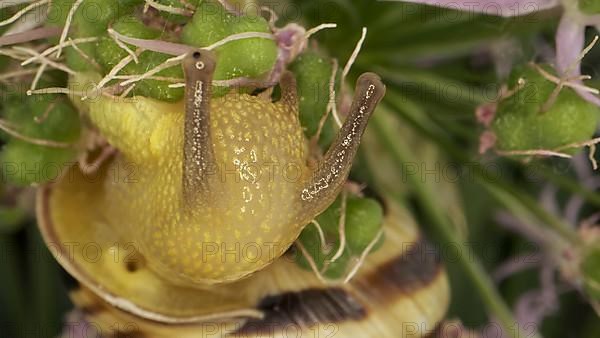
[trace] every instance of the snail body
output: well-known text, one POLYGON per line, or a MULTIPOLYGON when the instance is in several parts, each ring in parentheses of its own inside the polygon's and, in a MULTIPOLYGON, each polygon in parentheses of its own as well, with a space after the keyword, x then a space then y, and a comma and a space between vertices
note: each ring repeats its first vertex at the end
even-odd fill
POLYGON ((282 79, 282 99, 276 103, 246 94, 229 95, 209 101, 197 93, 209 93, 210 73, 189 74, 188 70, 210 68, 210 59, 198 68, 195 59, 187 59, 194 68, 185 68, 188 81, 185 103, 167 103, 140 97, 125 102, 111 98, 99 98, 83 107, 96 127, 119 152, 115 157, 103 163, 93 175, 74 165, 56 184, 42 186, 38 191, 37 214, 40 229, 46 243, 57 260, 73 279, 70 294, 80 316, 68 321, 84 327, 92 322, 100 328, 104 336, 133 335, 137 337, 194 337, 205 334, 217 337, 247 337, 286 336, 291 328, 303 337, 324 336, 353 337, 358 332, 365 337, 394 337, 405 330, 405 323, 414 323, 420 328, 409 332, 416 337, 428 336, 443 317, 449 303, 448 281, 443 267, 430 248, 419 232, 408 210, 391 204, 383 223, 386 239, 379 250, 367 256, 354 278, 347 283, 329 285, 296 264, 288 247, 295 240, 305 224, 334 200, 346 178, 367 120, 381 96, 383 87, 376 76, 370 73, 359 78, 351 111, 333 144, 317 165, 307 165, 309 155, 297 115, 293 78, 285 74, 282 79), (257 166, 274 161, 292 163, 282 171, 273 171, 273 166, 257 166), (264 244, 259 256, 257 248, 259 241, 264 244), (215 268, 206 270, 206 264, 213 264, 215 268))
POLYGON ((309 167, 306 143, 298 117, 298 107, 295 83, 290 73, 286 73, 281 79, 282 99, 276 102, 245 94, 231 94, 210 100, 212 75, 216 60, 210 52, 202 50, 189 54, 183 65, 186 78, 186 97, 183 103, 170 104, 139 97, 128 103, 105 99, 90 104, 90 118, 112 145, 122 152, 111 165, 113 173, 126 166, 135 168, 135 182, 106 181, 106 223, 117 231, 122 231, 136 243, 151 268, 174 283, 195 287, 235 281, 261 269, 283 254, 296 239, 304 226, 331 204, 344 184, 369 116, 384 93, 384 86, 375 74, 367 74, 358 79, 356 96, 349 116, 335 141, 316 168, 309 167))

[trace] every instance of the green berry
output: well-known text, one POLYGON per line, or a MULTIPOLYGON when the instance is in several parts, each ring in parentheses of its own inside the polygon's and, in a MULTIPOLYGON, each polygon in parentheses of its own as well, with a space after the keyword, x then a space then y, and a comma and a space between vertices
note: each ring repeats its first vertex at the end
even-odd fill
MULTIPOLYGON (((302 232, 298 240, 302 243, 307 252, 311 257, 319 270, 323 269, 325 263, 331 260, 335 254, 339 243, 339 239, 332 239, 335 245, 331 251, 324 253, 322 249, 319 235, 317 229, 312 225, 308 225, 302 232)), ((323 273, 325 277, 335 279, 343 277, 348 269, 348 265, 351 257, 349 250, 345 250, 343 254, 334 262, 329 264, 327 268, 323 273)), ((296 263, 301 267, 308 270, 311 270, 310 264, 300 250, 297 250, 295 258, 296 263)))
MULTIPOLYGON (((6 20, 7 19, 11 16, 11 14, 8 9, 9 8, 3 8, 5 9, 0 10, 0 21, 6 20)), ((4 69, 8 64, 10 60, 10 58, 6 56, 2 55, 0 55, 0 70, 4 69)), ((0 35, 4 33, 9 27, 10 26, 3 26, 5 27, 0 27, 0 35)))
MULTIPOLYGON (((206 47, 231 35, 246 32, 253 32, 270 33, 269 25, 264 18, 253 16, 236 16, 227 12, 218 4, 211 2, 203 2, 198 9, 190 22, 184 27, 181 38, 183 43, 199 47, 206 47)), ((225 80, 240 77, 256 78, 269 72, 274 65, 277 57, 277 47, 275 41, 262 38, 250 38, 230 42, 215 49, 218 59, 214 76, 215 80, 225 80)))
POLYGON ((79 115, 64 95, 40 95, 23 98, 16 97, 11 99, 10 103, 4 107, 4 116, 7 121, 16 128, 19 133, 32 138, 56 141, 68 143, 74 142, 80 137, 80 124, 79 115))
MULTIPOLYGON (((88 71, 92 65, 90 61, 83 56, 75 49, 71 47, 68 47, 62 50, 65 56, 67 66, 75 71, 81 72, 88 71)), ((77 47, 91 60, 95 60, 95 49, 93 43, 83 43, 77 47)))
MULTIPOLYGON (((347 274, 350 267, 349 265, 351 260, 352 256, 348 250, 345 250, 344 252, 336 261, 328 263, 327 269, 323 273, 325 277, 332 279, 338 279, 343 277, 347 274)), ((333 251, 326 257, 329 262, 335 253, 335 250, 331 250, 333 251)))
MULTIPOLYGON (((168 87, 171 82, 148 79, 137 82, 132 94, 149 97, 164 101, 173 102, 181 100, 185 91, 181 88, 170 88, 168 87)), ((145 39, 157 39, 161 37, 161 32, 146 26, 133 16, 123 16, 113 24, 113 29, 121 34, 131 37, 145 39)), ((110 38, 105 36, 97 45, 96 50, 98 61, 107 73, 119 62, 129 54, 120 47, 110 38)), ((146 51, 139 55, 139 63, 131 62, 120 73, 128 75, 133 75, 142 74, 166 61, 171 56, 164 54, 150 51, 146 51)), ((183 79, 183 72, 180 66, 173 66, 158 73, 154 76, 169 77, 183 79)))
POLYGON ((62 173, 73 163, 76 153, 75 149, 69 148, 57 148, 35 145, 18 140, 13 140, 4 146, 0 154, 0 162, 3 180, 21 186, 26 186, 34 184, 38 184, 57 180, 62 173))
POLYGON ((24 222, 27 217, 26 211, 18 207, 0 206, 0 235, 3 234, 12 233, 21 228, 24 222))
POLYGON ((49 8, 46 22, 48 25, 62 27, 65 25, 70 9, 76 1, 74 0, 53 0, 50 4, 49 8))
MULTIPOLYGON (((109 72, 115 65, 128 55, 128 54, 123 48, 119 47, 113 39, 105 35, 97 44, 96 48, 96 52, 99 64, 102 66, 105 72, 109 72)), ((125 16, 114 23, 112 28, 117 32, 126 36, 143 39, 155 39, 159 37, 160 33, 159 31, 148 27, 132 16, 125 16)))
POLYGON ((339 196, 325 211, 318 215, 316 219, 325 233, 330 236, 335 237, 339 237, 339 221, 341 213, 341 199, 339 196))
POLYGON ((346 235, 347 243, 352 252, 356 254, 362 253, 378 234, 381 229, 383 221, 383 210, 378 201, 368 198, 357 198, 353 197, 348 199, 347 203, 346 222, 346 235))
MULTIPOLYGON (((94 37, 105 35, 109 25, 115 20, 133 11, 133 6, 144 2, 140 0, 85 0, 78 8, 73 18, 69 32, 69 36, 73 38, 94 37)), ((53 26, 63 27, 66 22, 68 14, 73 5, 76 0, 56 0, 51 3, 49 11, 47 23, 53 26)), ((79 71, 87 71, 90 67, 90 61, 86 60, 78 51, 71 47, 66 47, 64 50, 67 65, 74 70, 79 71)), ((95 45, 92 43, 83 43, 78 45, 78 48, 92 60, 96 59, 95 45)), ((58 42, 58 38, 54 38, 53 44, 58 42)))
MULTIPOLYGON (((321 269, 327 256, 328 255, 321 250, 321 242, 316 229, 309 224, 302 232, 298 239, 315 262, 318 268, 321 269)), ((296 262, 303 268, 310 269, 310 266, 306 258, 298 248, 295 258, 296 262)))
MULTIPOLYGON (((174 102, 180 101, 184 95, 184 88, 171 88, 167 87, 173 82, 149 79, 138 82, 132 91, 133 95, 137 95, 154 98, 161 101, 174 102)), ((138 64, 131 64, 123 70, 125 74, 141 74, 159 65, 171 57, 164 54, 152 52, 145 52, 140 55, 138 64)), ((183 79, 183 71, 180 65, 177 65, 158 72, 155 76, 183 79)))
POLYGON ((8 64, 10 60, 7 56, 0 56, 0 71, 4 70, 8 64))
POLYGON ((586 291, 590 297, 596 301, 600 300, 600 247, 595 246, 589 249, 585 255, 582 261, 580 269, 583 276, 584 283, 586 291))
MULTIPOLYGON (((71 36, 82 37, 97 36, 105 33, 110 23, 121 16, 132 13, 135 6, 144 2, 140 0, 85 0, 79 6, 73 18, 72 26, 70 30, 71 36)), ((47 24, 62 27, 65 25, 68 15, 76 0, 53 0, 50 7, 48 14, 47 24)))
MULTIPOLYGON (((182 24, 187 23, 190 19, 189 17, 185 16, 164 11, 160 11, 159 14, 167 20, 178 24, 182 24)), ((185 8, 181 0, 158 0, 157 3, 179 9, 183 9, 185 8)), ((198 7, 204 0, 187 0, 188 3, 194 7, 198 7)))
POLYGON ((589 14, 596 14, 600 13, 600 1, 596 0, 579 0, 579 9, 583 12, 589 14))
MULTIPOLYGON (((323 57, 318 53, 314 51, 307 51, 299 56, 290 66, 290 70, 295 74, 299 97, 299 106, 300 120, 302 125, 305 130, 305 135, 310 138, 316 135, 321 120, 326 111, 329 100, 329 84, 331 75, 333 70, 331 60, 323 57)), ((334 122, 331 114, 326 121, 319 139, 319 144, 326 149, 333 140, 335 136, 334 122)))
MULTIPOLYGON (((68 143, 75 143, 80 137, 80 124, 79 115, 69 102, 67 98, 61 95, 40 95, 23 98, 17 96, 10 98, 3 111, 5 120, 19 133, 30 138, 68 143)), ((24 186, 36 183, 42 183, 57 179, 67 166, 73 162, 76 155, 76 148, 61 148, 37 145, 1 133, 7 142, 0 153, 0 163, 2 167, 3 180, 24 186)))
POLYGON ((123 8, 130 8, 144 4, 146 2, 143 0, 118 0, 119 5, 123 8))
MULTIPOLYGON (((555 101, 546 111, 542 111, 552 92, 556 88, 556 84, 546 79, 533 67, 529 66, 522 70, 516 70, 509 83, 510 88, 514 90, 518 78, 524 79, 525 83, 524 87, 511 96, 501 101, 498 106, 495 118, 492 124, 492 129, 497 138, 496 148, 503 151, 540 149, 549 150, 554 150, 568 144, 585 141, 592 137, 597 125, 599 110, 595 105, 584 100, 572 88, 563 88, 555 101)), ((560 150, 566 152, 575 152, 576 148, 571 150, 560 150)))
MULTIPOLYGON (((379 202, 373 199, 353 196, 347 196, 346 207, 345 232, 347 244, 352 254, 358 255, 362 253, 377 235, 381 228, 383 223, 383 209, 379 202)), ((316 218, 318 222, 328 238, 333 238, 337 240, 339 237, 339 224, 341 212, 341 198, 338 197, 334 203, 316 218)))
MULTIPOLYGON (((383 209, 379 203, 374 199, 348 196, 346 207, 346 221, 345 226, 346 246, 342 255, 339 259, 329 265, 324 274, 329 278, 341 278, 348 270, 348 265, 352 257, 360 256, 377 235, 381 229, 383 221, 383 209)), ((299 240, 313 259, 320 271, 326 262, 332 259, 340 245, 339 226, 341 211, 341 198, 338 198, 332 205, 316 218, 324 233, 326 241, 332 248, 325 254, 322 249, 322 244, 316 227, 312 224, 308 224, 300 235, 299 240)), ((295 261, 302 267, 310 269, 308 262, 299 252, 295 261)), ((376 251, 383 243, 383 237, 376 244, 370 252, 376 251)))

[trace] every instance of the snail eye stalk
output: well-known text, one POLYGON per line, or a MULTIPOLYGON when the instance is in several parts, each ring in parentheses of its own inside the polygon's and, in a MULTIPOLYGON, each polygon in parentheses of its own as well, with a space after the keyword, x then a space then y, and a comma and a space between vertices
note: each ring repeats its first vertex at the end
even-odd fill
POLYGON ((210 110, 211 84, 216 64, 216 59, 213 53, 207 50, 198 50, 189 53, 183 62, 183 67, 186 85, 185 94, 185 114, 183 154, 184 158, 182 167, 183 173, 183 199, 188 205, 208 199, 210 194, 209 179, 209 172, 215 161, 215 157, 212 145, 210 126, 210 110))
POLYGON ((302 207, 300 215, 317 215, 327 208, 335 199, 341 190, 348 176, 352 163, 369 120, 377 105, 385 94, 385 86, 377 75, 373 73, 366 73, 361 75, 357 81, 356 88, 349 115, 340 129, 336 138, 326 153, 324 158, 318 165, 310 180, 305 184, 300 196, 302 207))

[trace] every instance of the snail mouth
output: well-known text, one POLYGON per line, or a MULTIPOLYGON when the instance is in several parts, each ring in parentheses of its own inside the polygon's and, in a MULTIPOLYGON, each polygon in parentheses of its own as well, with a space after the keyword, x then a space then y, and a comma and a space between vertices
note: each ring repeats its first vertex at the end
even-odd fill
MULTIPOLYGON (((299 267, 286 255, 263 270, 243 280, 230 284, 212 286, 205 289, 193 289, 174 285, 148 269, 146 260, 135 250, 135 244, 120 237, 118 229, 109 228, 103 208, 104 182, 110 174, 105 164, 99 172, 86 176, 74 165, 60 182, 39 188, 37 204, 38 223, 47 246, 64 269, 79 282, 77 288, 71 291, 72 298, 79 307, 107 311, 118 317, 145 323, 153 330, 163 327, 194 327, 208 323, 225 322, 234 324, 228 332, 234 335, 262 334, 264 330, 284 330, 291 325, 302 328, 334 323, 342 330, 350 329, 373 318, 401 317, 403 322, 417 322, 432 328, 442 318, 449 303, 447 277, 438 259, 431 259, 432 249, 419 250, 425 243, 418 233, 407 212, 390 208, 385 222, 386 240, 383 247, 369 257, 356 277, 348 284, 324 285, 314 274, 299 267), (87 302, 96 302, 94 307, 81 300, 83 293, 87 302), (315 306, 306 306, 308 301, 315 306)), ((386 335, 380 332, 372 337, 386 335)))

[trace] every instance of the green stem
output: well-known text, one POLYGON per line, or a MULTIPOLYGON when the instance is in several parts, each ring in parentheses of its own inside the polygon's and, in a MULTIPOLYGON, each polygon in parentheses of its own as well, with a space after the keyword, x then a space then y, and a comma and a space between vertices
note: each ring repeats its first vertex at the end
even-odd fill
POLYGON ((565 175, 561 175, 557 174, 550 169, 544 166, 540 166, 535 169, 539 169, 539 172, 546 178, 551 181, 559 187, 566 190, 571 192, 580 196, 588 202, 596 207, 600 207, 600 195, 594 191, 589 189, 570 178, 565 175))
MULTIPOLYGON (((400 65, 396 66, 391 70, 387 67, 367 65, 357 60, 357 66, 365 68, 370 68, 375 72, 381 74, 386 79, 400 86, 404 86, 408 88, 415 87, 422 89, 431 91, 435 95, 434 99, 440 101, 444 101, 460 102, 468 104, 480 104, 489 101, 485 94, 485 88, 469 85, 454 79, 435 74, 430 71, 419 69, 414 67, 400 65)), ((463 112, 469 115, 473 117, 473 112, 463 112)))
POLYGON ((4 234, 0 234, 0 275, 2 279, 0 294, 0 300, 5 306, 6 313, 9 317, 4 319, 16 329, 16 332, 11 332, 17 337, 22 337, 24 328, 28 326, 25 295, 24 281, 21 269, 22 263, 19 258, 20 254, 17 243, 12 236, 4 234))
MULTIPOLYGON (((458 262, 475 285, 488 311, 492 315, 500 322, 508 336, 517 338, 527 336, 518 326, 510 310, 496 289, 493 282, 477 258, 460 256, 458 262)), ((425 212, 432 222, 434 227, 445 242, 461 245, 465 252, 472 252, 467 243, 456 235, 455 228, 448 218, 436 204, 433 192, 414 175, 408 175, 409 182, 425 212)), ((385 147, 398 167, 402 167, 402 163, 414 163, 416 158, 401 140, 395 140, 391 133, 385 126, 380 117, 374 116, 372 123, 377 135, 378 139, 385 147)))
MULTIPOLYGON (((533 168, 544 177, 559 187, 572 193, 580 196, 586 201, 596 207, 600 207, 600 194, 587 188, 568 176, 555 173, 552 169, 545 165, 540 165, 533 168)), ((427 115, 435 127, 441 129, 439 125, 443 124, 447 130, 462 137, 466 140, 470 140, 477 136, 475 130, 469 126, 463 127, 458 126, 452 121, 443 121, 440 119, 436 119, 435 115, 427 115)), ((453 147, 449 145, 444 147, 452 156, 463 161, 466 159, 457 148, 447 149, 453 147)), ((435 141, 435 137, 433 132, 429 132, 421 126, 421 127, 416 126, 418 130, 435 141)), ((514 164, 524 167, 523 163, 511 158, 509 158, 514 164)), ((409 101, 414 100, 406 95, 402 97, 409 101)), ((561 231, 569 237, 573 238, 572 233, 568 234, 563 231, 561 231)), ((410 102, 409 106, 415 103, 410 102)), ((418 123, 416 119, 412 121, 418 123)), ((541 217, 546 218, 546 216, 541 217)))
POLYGON ((60 287, 54 260, 40 236, 39 231, 35 225, 31 224, 27 227, 28 245, 32 253, 28 258, 29 273, 32 283, 28 285, 29 295, 28 301, 31 306, 29 313, 30 320, 35 323, 46 332, 54 336, 60 329, 61 318, 63 310, 60 306, 60 297, 64 296, 59 293, 60 287))
POLYGON ((511 214, 518 218, 521 223, 519 227, 520 231, 524 234, 533 234, 549 254, 557 262, 565 261, 564 252, 573 245, 563 237, 559 236, 555 233, 539 233, 537 223, 534 216, 528 208, 519 201, 514 198, 509 193, 502 189, 494 186, 485 187, 491 196, 493 196, 496 200, 501 201, 505 208, 511 212, 511 214))
MULTIPOLYGON (((567 241, 572 244, 576 244, 580 242, 580 239, 575 231, 567 224, 562 220, 551 214, 541 207, 537 201, 530 196, 522 193, 507 183, 502 181, 494 181, 486 180, 482 174, 479 173, 475 176, 482 185, 487 190, 495 197, 497 196, 492 189, 498 189, 503 190, 508 193, 508 196, 524 205, 529 211, 533 215, 544 224, 561 236, 567 241)), ((496 198, 497 201, 506 206, 505 200, 496 198)))

